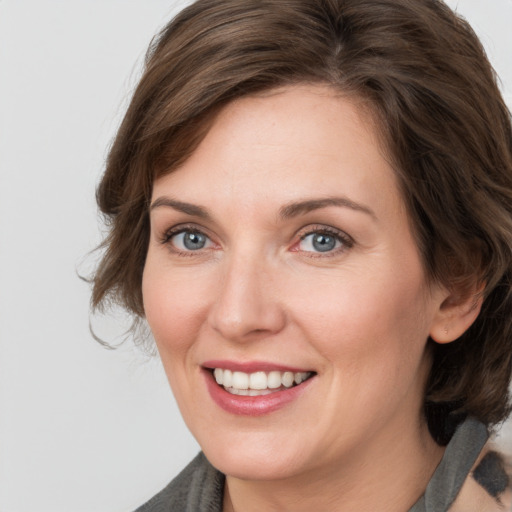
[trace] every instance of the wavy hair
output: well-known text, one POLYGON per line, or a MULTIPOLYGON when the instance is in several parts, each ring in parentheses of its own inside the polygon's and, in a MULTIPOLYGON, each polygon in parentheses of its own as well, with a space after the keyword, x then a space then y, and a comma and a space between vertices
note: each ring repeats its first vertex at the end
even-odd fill
POLYGON ((425 395, 425 411, 434 437, 442 444, 450 437, 448 417, 471 414, 491 427, 509 414, 508 388, 512 362, 512 143, 511 116, 499 92, 496 77, 483 48, 470 26, 439 0, 198 0, 180 13, 155 38, 148 51, 143 74, 110 151, 103 177, 97 191, 97 201, 109 227, 102 260, 93 279, 93 309, 114 301, 138 317, 144 317, 141 284, 149 236, 148 208, 154 180, 178 167, 198 146, 219 109, 235 98, 286 85, 317 82, 362 100, 373 116, 396 173, 428 278, 464 293, 475 280, 483 284, 484 303, 480 314, 470 329, 458 340, 444 346, 428 340, 434 357, 425 395))

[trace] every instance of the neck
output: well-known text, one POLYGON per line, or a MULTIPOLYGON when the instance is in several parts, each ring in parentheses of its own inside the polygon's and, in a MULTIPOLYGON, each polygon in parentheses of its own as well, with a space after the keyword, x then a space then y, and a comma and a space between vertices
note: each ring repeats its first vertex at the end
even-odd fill
POLYGON ((313 510, 357 510, 361 512, 368 512, 378 510, 382 512, 407 512, 423 493, 444 452, 432 439, 424 422, 418 420, 418 424, 404 432, 399 429, 391 429, 362 446, 358 447, 341 462, 326 468, 318 468, 292 477, 271 481, 260 481, 242 480, 227 475, 223 512, 254 512, 264 510, 269 512, 280 511, 309 512, 313 510))

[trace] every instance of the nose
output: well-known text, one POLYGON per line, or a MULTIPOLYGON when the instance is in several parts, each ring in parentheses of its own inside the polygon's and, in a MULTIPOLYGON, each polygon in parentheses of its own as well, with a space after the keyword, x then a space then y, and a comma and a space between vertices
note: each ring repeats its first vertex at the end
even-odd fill
POLYGON ((273 335, 281 331, 286 323, 286 315, 279 298, 279 287, 277 275, 277 270, 262 258, 256 255, 247 257, 232 257, 229 261, 225 261, 215 301, 210 310, 209 321, 212 328, 224 338, 233 341, 242 342, 273 335))

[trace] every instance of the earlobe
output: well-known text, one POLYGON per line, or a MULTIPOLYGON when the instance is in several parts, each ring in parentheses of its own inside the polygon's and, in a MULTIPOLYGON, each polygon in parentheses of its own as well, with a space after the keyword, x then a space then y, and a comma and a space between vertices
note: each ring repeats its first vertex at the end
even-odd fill
POLYGON ((464 298, 457 297, 453 295, 448 296, 441 304, 432 323, 430 331, 430 337, 436 342, 442 344, 449 343, 457 339, 472 325, 479 315, 483 301, 483 291, 484 287, 483 285, 469 293, 467 293, 464 298))

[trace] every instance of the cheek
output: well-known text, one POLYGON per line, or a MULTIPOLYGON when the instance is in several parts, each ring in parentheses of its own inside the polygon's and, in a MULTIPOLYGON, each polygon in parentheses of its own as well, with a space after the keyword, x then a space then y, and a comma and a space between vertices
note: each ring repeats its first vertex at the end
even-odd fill
POLYGON ((184 273, 156 265, 148 254, 148 260, 143 274, 142 289, 145 314, 163 360, 166 362, 166 354, 178 355, 189 350, 191 343, 197 336, 207 312, 209 297, 206 280, 198 275, 191 276, 184 273))
POLYGON ((190 276, 186 277, 175 269, 166 269, 165 265, 157 265, 149 256, 143 273, 142 291, 146 318, 153 335, 169 383, 184 418, 194 417, 200 412, 196 410, 198 402, 190 399, 191 390, 195 389, 195 380, 197 369, 194 363, 197 344, 207 311, 207 296, 204 283, 190 276))
POLYGON ((422 358, 429 330, 428 302, 425 293, 421 268, 397 278, 395 273, 381 268, 370 273, 360 274, 356 273, 346 274, 343 279, 318 282, 307 290, 297 290, 295 297, 296 321, 307 334, 310 341, 320 353, 336 367, 343 368, 343 376, 350 375, 354 377, 353 382, 357 383, 371 375, 379 375, 384 381, 408 369, 413 374, 422 358))

